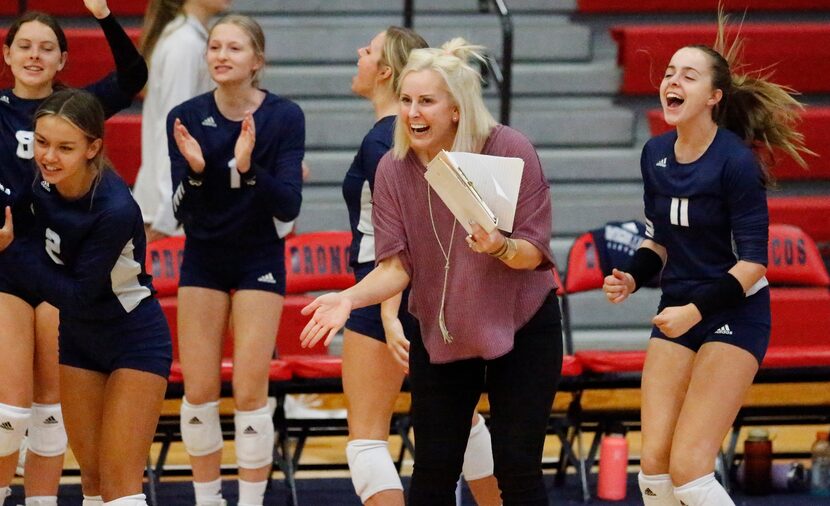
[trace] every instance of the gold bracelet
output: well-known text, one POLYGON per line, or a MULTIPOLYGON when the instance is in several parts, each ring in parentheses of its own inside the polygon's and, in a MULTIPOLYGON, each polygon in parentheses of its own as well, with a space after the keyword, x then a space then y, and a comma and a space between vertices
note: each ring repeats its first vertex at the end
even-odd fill
POLYGON ((518 251, 518 245, 515 240, 509 238, 506 239, 508 245, 507 249, 503 254, 499 256, 499 259, 503 261, 509 261, 513 259, 517 255, 518 251))
POLYGON ((493 252, 489 252, 488 255, 498 258, 501 258, 507 251, 509 247, 508 240, 509 242, 509 238, 505 238, 505 240, 500 248, 493 252))

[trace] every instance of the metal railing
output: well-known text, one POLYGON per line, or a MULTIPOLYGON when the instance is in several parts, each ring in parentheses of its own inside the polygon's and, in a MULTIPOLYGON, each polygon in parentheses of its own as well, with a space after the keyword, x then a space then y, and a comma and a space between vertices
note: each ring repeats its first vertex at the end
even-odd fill
MULTIPOLYGON (((492 7, 499 17, 502 33, 502 53, 501 64, 493 57, 488 54, 486 67, 482 73, 483 77, 492 77, 499 91, 500 105, 499 119, 502 124, 509 125, 511 110, 512 84, 513 50, 514 43, 513 38, 514 30, 512 17, 504 0, 478 0, 480 12, 489 12, 492 7)), ((403 25, 408 28, 413 28, 415 11, 414 0, 403 0, 403 25)))

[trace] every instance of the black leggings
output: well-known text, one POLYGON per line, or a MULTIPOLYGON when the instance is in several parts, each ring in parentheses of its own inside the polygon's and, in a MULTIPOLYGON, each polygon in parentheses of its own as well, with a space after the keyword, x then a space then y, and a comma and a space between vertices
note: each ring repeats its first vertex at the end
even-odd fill
POLYGON ((482 392, 487 389, 490 403, 490 426, 496 475, 505 506, 521 504, 547 505, 548 501, 542 475, 541 465, 547 425, 561 372, 562 352, 561 318, 557 298, 552 292, 531 320, 516 333, 514 347, 508 354, 493 360, 471 359, 444 364, 431 364, 419 331, 413 329, 410 350, 410 378, 416 451, 414 468, 409 495, 410 506, 455 506, 454 488, 460 475, 474 410, 482 392))

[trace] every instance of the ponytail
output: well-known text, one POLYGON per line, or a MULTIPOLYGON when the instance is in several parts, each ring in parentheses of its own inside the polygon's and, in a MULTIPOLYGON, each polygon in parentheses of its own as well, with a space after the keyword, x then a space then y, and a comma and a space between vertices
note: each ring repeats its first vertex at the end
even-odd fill
POLYGON ((743 42, 738 31, 732 43, 728 44, 726 38, 726 29, 728 18, 720 4, 718 12, 718 33, 713 47, 698 45, 688 46, 700 50, 709 56, 712 63, 712 74, 713 88, 723 91, 723 98, 712 110, 712 118, 718 126, 731 130, 743 139, 747 144, 756 149, 764 174, 765 183, 770 186, 775 182, 768 168, 774 164, 776 148, 781 150, 806 169, 807 164, 801 154, 816 155, 805 146, 803 134, 796 129, 803 106, 794 96, 795 90, 769 81, 771 73, 762 71, 740 74, 732 70, 741 68, 740 58, 743 42))

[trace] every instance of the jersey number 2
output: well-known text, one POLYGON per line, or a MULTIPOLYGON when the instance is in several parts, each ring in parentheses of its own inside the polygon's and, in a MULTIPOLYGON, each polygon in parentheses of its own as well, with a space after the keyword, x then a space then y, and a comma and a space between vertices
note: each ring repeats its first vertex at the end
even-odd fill
POLYGON ((54 262, 59 265, 64 265, 64 262, 59 257, 61 250, 61 239, 59 235, 48 227, 45 232, 45 249, 47 253, 54 262))
POLYGON ((671 198, 670 215, 670 223, 673 225, 677 225, 685 227, 689 227, 689 215, 688 210, 689 202, 689 198, 671 198))

